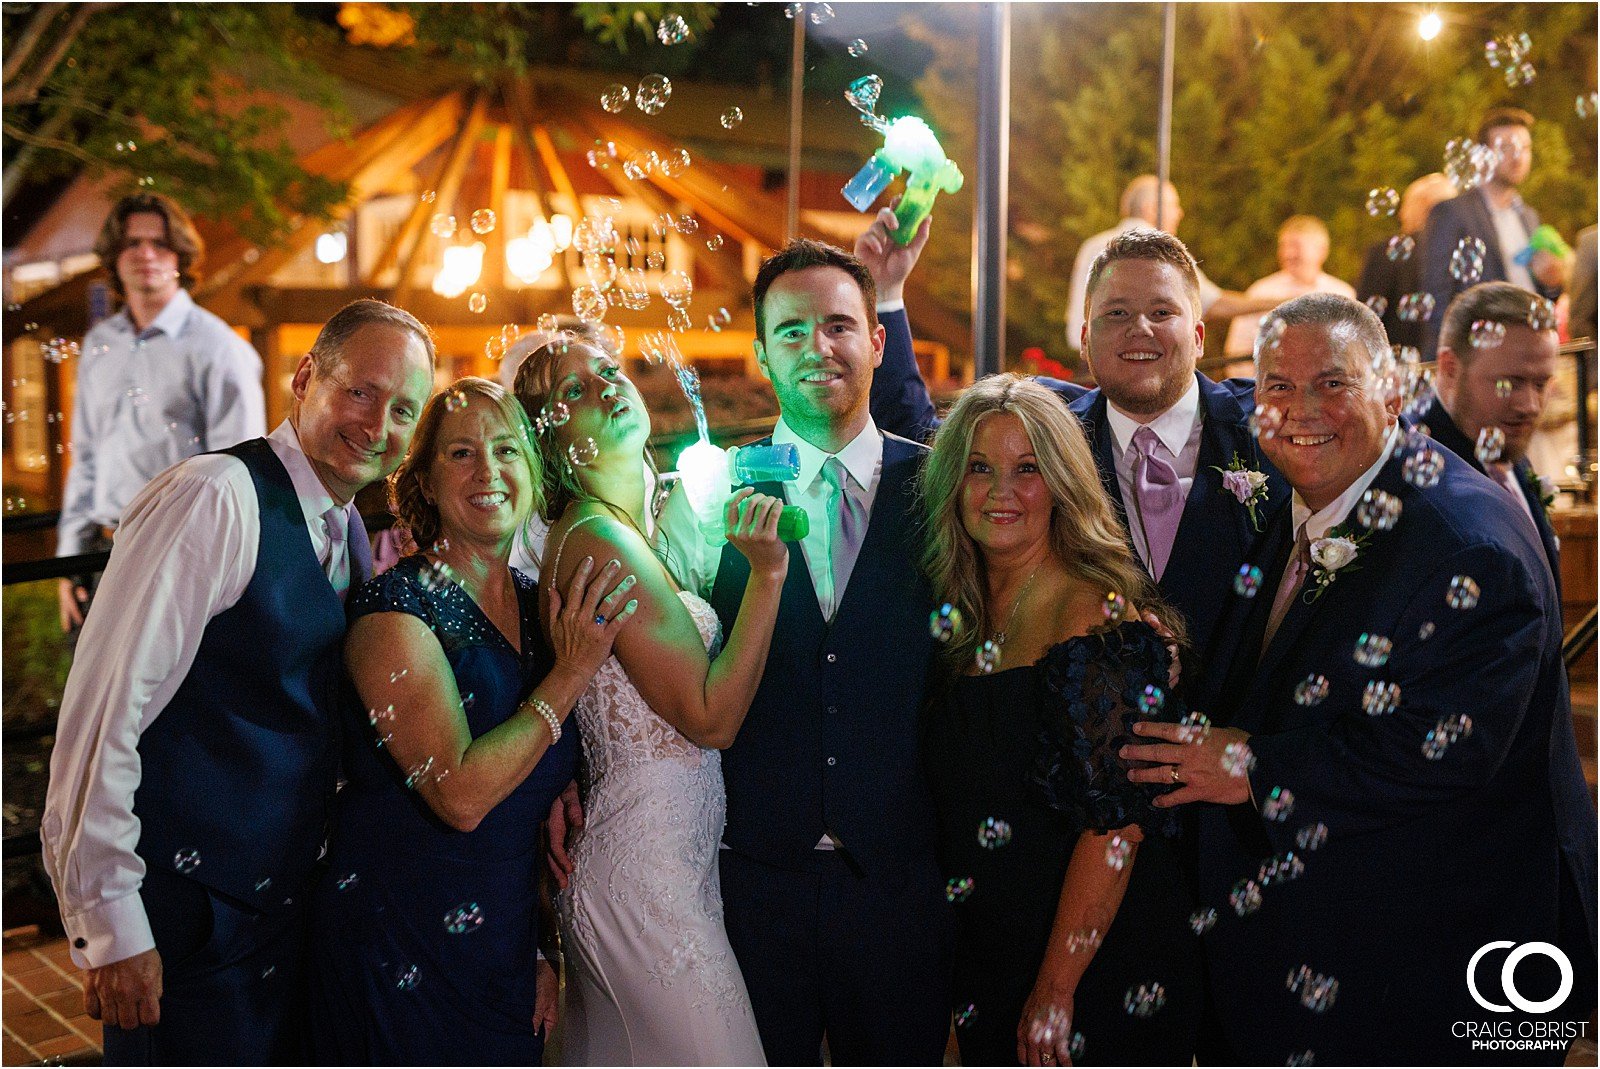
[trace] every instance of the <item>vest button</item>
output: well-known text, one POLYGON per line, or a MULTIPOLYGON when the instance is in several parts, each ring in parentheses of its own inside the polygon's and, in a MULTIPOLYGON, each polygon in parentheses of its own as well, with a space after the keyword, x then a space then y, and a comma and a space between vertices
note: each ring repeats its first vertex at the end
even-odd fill
POLYGON ((827 706, 827 712, 831 715, 837 715, 838 711, 838 706, 827 706))
POLYGON ((834 663, 837 659, 836 654, 831 652, 826 655, 826 661, 829 663, 834 663))
POLYGON ((836 758, 831 756, 827 758, 827 764, 831 767, 836 765, 836 758))
POLYGON ((82 937, 77 937, 73 943, 74 947, 78 949, 83 949, 87 947, 87 940, 82 937))

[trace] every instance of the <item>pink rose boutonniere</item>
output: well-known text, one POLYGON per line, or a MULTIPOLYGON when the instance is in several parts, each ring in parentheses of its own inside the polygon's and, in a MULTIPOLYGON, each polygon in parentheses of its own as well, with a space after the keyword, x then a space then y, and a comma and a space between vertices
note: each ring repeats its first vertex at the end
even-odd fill
POLYGON ((1259 533, 1261 529, 1258 507, 1264 503, 1268 496, 1268 477, 1262 472, 1248 466, 1239 454, 1235 453, 1227 468, 1211 466, 1222 475, 1223 491, 1232 494, 1238 502, 1247 509, 1253 529, 1259 533))

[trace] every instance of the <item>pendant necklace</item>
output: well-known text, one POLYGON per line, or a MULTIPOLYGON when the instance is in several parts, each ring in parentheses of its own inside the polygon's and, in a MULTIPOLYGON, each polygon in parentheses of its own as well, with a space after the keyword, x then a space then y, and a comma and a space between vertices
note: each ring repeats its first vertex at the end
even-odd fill
POLYGON ((980 645, 975 654, 976 665, 981 674, 991 674, 1001 662, 1002 649, 1015 622, 1016 615, 1038 571, 1037 564, 1020 589, 1007 620, 1006 626, 980 645))

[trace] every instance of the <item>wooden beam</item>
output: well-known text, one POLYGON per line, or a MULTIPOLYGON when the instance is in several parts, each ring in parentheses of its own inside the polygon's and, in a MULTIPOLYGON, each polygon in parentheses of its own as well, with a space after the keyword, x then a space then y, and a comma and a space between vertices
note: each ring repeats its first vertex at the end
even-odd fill
POLYGON ((435 196, 431 202, 420 195, 392 241, 388 244, 366 279, 368 285, 378 285, 381 278, 399 264, 401 255, 415 248, 421 236, 424 226, 438 209, 437 192, 459 147, 460 140, 466 136, 466 126, 462 126, 455 131, 456 140, 435 174, 429 189, 435 191, 435 196))
MULTIPOLYGON (((549 188, 553 188, 553 176, 548 186, 541 182, 540 154, 530 133, 534 126, 528 88, 525 79, 505 83, 502 88, 502 97, 510 110, 512 118, 511 126, 529 176, 529 185, 534 195, 535 210, 539 221, 548 221, 544 201, 549 188)), ((567 268, 565 253, 553 255, 553 260, 563 291, 571 291, 573 282, 567 268)))
POLYGON ((496 126, 493 159, 490 178, 489 208, 495 215, 495 227, 486 237, 485 269, 483 280, 484 285, 497 289, 503 288, 506 273, 505 268, 505 200, 510 181, 512 146, 512 136, 509 124, 501 123, 496 126))
MULTIPOLYGON (((436 190, 435 209, 450 211, 458 195, 473 149, 485 123, 487 108, 487 100, 482 90, 476 90, 462 134, 454 144, 436 190)), ((421 257, 423 242, 419 240, 412 246, 401 267, 398 281, 391 298, 393 303, 403 305, 414 290, 414 274, 421 257)))
POLYGON ((551 178, 555 191, 570 204, 570 209, 576 216, 581 217, 583 213, 582 206, 545 126, 540 124, 533 127, 533 138, 540 157, 551 178))

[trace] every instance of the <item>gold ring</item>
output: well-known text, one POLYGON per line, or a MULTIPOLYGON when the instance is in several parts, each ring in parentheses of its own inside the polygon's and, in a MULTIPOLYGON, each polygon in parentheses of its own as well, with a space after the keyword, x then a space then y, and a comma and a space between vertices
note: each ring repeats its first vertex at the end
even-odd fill
POLYGON ((1172 784, 1178 784, 1182 782, 1179 777, 1179 771, 1178 766, 1174 765, 1170 767, 1170 776, 1172 784))

